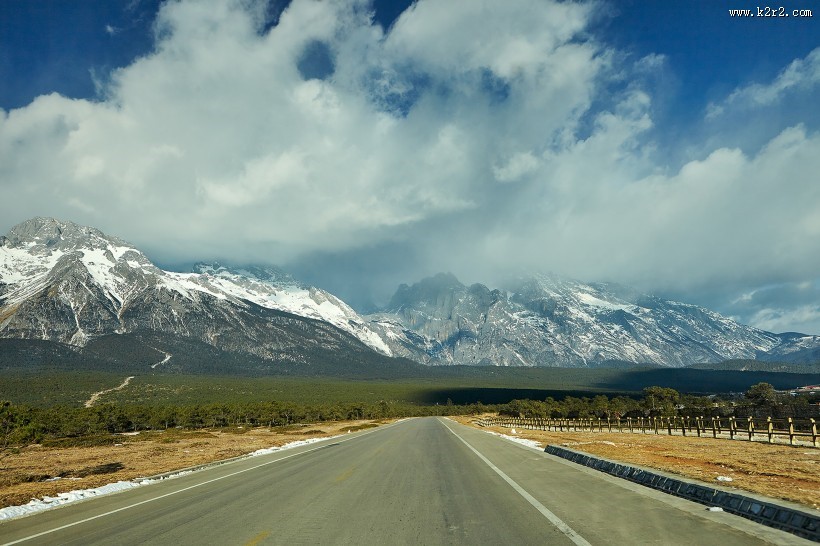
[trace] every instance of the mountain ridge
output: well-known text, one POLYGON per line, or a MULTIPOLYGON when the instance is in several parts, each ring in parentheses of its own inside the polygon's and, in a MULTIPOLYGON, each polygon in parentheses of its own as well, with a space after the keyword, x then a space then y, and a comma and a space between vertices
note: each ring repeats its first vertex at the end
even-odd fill
POLYGON ((333 294, 299 281, 273 265, 234 267, 199 261, 189 273, 163 271, 133 245, 94 228, 39 216, 15 226, 0 241, 0 337, 49 340, 80 347, 103 336, 156 331, 199 340, 216 348, 268 360, 299 362, 302 355, 337 350, 361 361, 369 351, 388 357, 400 357, 431 365, 474 365, 591 367, 617 361, 679 367, 690 364, 731 359, 792 360, 820 359, 820 337, 794 333, 774 334, 737 323, 707 309, 646 294, 613 283, 585 283, 552 275, 518 275, 494 289, 479 283, 466 286, 450 273, 441 273, 412 284, 399 286, 387 306, 379 312, 362 316, 333 294))

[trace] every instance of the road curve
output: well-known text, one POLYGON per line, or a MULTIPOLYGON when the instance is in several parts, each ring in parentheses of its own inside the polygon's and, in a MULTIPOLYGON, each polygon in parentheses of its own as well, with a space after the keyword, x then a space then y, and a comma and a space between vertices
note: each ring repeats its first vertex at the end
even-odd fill
POLYGON ((689 544, 694 545, 811 544, 804 540, 726 513, 709 512, 702 506, 619 480, 446 419, 423 417, 295 449, 238 461, 140 488, 63 507, 0 524, 0 544, 237 544, 493 544, 689 544))

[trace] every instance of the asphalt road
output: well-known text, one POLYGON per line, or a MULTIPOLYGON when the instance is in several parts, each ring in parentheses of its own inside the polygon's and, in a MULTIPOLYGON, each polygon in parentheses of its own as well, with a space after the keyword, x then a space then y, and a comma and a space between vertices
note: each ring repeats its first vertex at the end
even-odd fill
POLYGON ((637 544, 690 545, 810 544, 809 542, 726 513, 708 512, 705 507, 632 484, 445 419, 425 418, 405 421, 295 449, 226 464, 148 486, 63 507, 0 524, 0 544, 185 544, 244 545, 271 544, 516 544, 637 544))

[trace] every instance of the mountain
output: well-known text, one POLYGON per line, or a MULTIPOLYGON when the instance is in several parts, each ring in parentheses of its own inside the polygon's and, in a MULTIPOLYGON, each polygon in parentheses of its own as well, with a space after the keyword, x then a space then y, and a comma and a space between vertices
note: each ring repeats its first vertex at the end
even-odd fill
MULTIPOLYGON (((303 284, 273 266, 236 268, 200 262, 188 274, 161 270, 131 244, 90 227, 48 218, 35 218, 15 226, 0 242, 0 338, 48 341, 66 346, 38 345, 46 361, 53 361, 66 350, 78 352, 101 366, 163 365, 165 369, 205 369, 229 371, 242 367, 255 373, 295 373, 300 369, 322 374, 341 368, 352 372, 409 365, 396 356, 429 365, 475 365, 585 367, 635 363, 677 367, 736 358, 786 362, 816 362, 820 356, 820 337, 793 333, 775 334, 744 326, 701 307, 654 297, 615 284, 588 284, 548 275, 513 277, 496 290, 479 283, 467 287, 451 274, 440 274, 411 285, 401 285, 383 311, 363 317, 330 292, 303 284)), ((20 344, 4 345, 13 348, 19 360, 20 344)))
POLYGON ((393 353, 429 364, 454 364, 520 366, 600 366, 622 361, 680 367, 698 362, 718 362, 729 359, 761 359, 794 361, 794 357, 810 357, 819 353, 820 337, 799 334, 779 335, 742 325, 701 307, 650 296, 613 284, 588 284, 546 275, 520 277, 508 280, 502 289, 492 290, 481 284, 463 285, 452 274, 440 274, 410 286, 401 285, 384 311, 370 316, 371 325, 389 345, 393 353))
POLYGON ((347 356, 352 361, 366 361, 391 351, 348 306, 327 292, 300 284, 275 269, 232 270, 215 264, 199 264, 193 273, 172 273, 156 267, 144 254, 126 242, 93 228, 47 218, 36 218, 14 226, 6 237, 0 237, 0 337, 47 340, 82 348, 102 336, 150 332, 196 340, 224 352, 245 354, 284 365, 307 365, 319 358, 347 356))

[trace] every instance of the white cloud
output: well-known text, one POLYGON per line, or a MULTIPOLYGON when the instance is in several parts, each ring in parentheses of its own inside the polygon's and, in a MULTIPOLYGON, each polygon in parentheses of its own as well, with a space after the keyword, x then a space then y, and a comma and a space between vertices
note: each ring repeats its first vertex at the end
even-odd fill
POLYGON ((738 108, 745 109, 770 105, 781 101, 789 92, 812 89, 820 83, 820 48, 816 48, 804 58, 795 60, 782 70, 774 80, 768 83, 753 83, 736 89, 720 104, 712 103, 708 105, 706 115, 707 119, 713 119, 723 115, 728 108, 738 108))
POLYGON ((515 181, 526 175, 535 171, 538 167, 539 162, 530 152, 520 152, 512 156, 507 162, 500 166, 494 166, 493 171, 495 178, 500 182, 510 182, 515 181))
MULTIPOLYGON (((656 289, 743 285, 770 280, 801 282, 820 272, 820 184, 820 136, 799 125, 766 136, 767 145, 753 153, 719 144, 672 172, 648 140, 654 91, 638 83, 653 70, 670 70, 668 58, 652 54, 627 65, 628 56, 614 52, 587 35, 594 4, 527 0, 504 2, 416 2, 387 32, 372 22, 368 2, 294 0, 271 31, 263 34, 263 2, 195 0, 164 3, 156 21, 156 50, 100 82, 103 100, 96 102, 47 95, 22 108, 0 113, 0 215, 10 224, 35 215, 51 215, 94 225, 153 251, 166 261, 219 258, 285 263, 317 251, 345 252, 398 241, 413 249, 407 259, 421 259, 426 273, 447 269, 486 281, 481 272, 524 264, 593 280, 618 280, 656 289), (335 68, 327 79, 305 79, 298 69, 307 47, 322 43, 335 68), (592 108, 603 95, 607 109, 592 108), (613 81, 623 90, 610 97, 613 81)), ((793 89, 813 89, 819 78, 820 50, 789 65, 773 83, 739 89, 721 106, 771 102, 793 89)))
POLYGON ((388 36, 374 23, 365 2, 296 0, 269 33, 260 35, 263 2, 186 1, 163 4, 155 25, 157 37, 155 52, 112 74, 100 103, 54 96, 41 97, 29 106, 8 113, 0 128, 0 183, 18 198, 3 204, 6 219, 44 213, 88 222, 140 241, 164 238, 191 253, 211 249, 198 244, 217 236, 226 242, 223 253, 234 254, 230 240, 241 240, 250 232, 282 261, 313 250, 346 248, 380 241, 391 227, 410 225, 481 205, 480 186, 494 177, 490 166, 504 158, 544 148, 554 133, 574 122, 587 106, 600 65, 594 45, 569 42, 584 26, 588 8, 578 4, 520 2, 508 5, 467 3, 442 9, 436 2, 420 2, 402 16, 388 36), (315 40, 326 43, 335 60, 336 71, 328 80, 303 80, 297 66, 305 46, 315 40), (489 74, 509 95, 502 107, 490 107, 491 97, 474 85, 489 74))
MULTIPOLYGON (((565 270, 582 277, 612 278, 661 288, 702 287, 717 281, 734 284, 765 281, 772 278, 811 279, 820 269, 820 249, 817 245, 818 211, 820 207, 820 187, 815 182, 814 173, 820 172, 820 134, 807 134, 800 126, 783 131, 753 158, 736 149, 718 149, 702 160, 690 162, 674 174, 661 172, 642 177, 634 176, 645 165, 626 137, 642 127, 640 118, 629 121, 614 115, 605 130, 548 162, 542 174, 552 185, 542 185, 539 198, 527 200, 542 203, 510 230, 539 234, 525 243, 536 267, 559 263, 565 270)), ((519 253, 522 249, 508 247, 507 252, 519 253)))
POLYGON ((812 304, 789 308, 769 308, 761 310, 754 314, 749 321, 751 325, 764 330, 776 332, 783 332, 792 331, 811 334, 817 334, 820 330, 820 306, 812 304))

